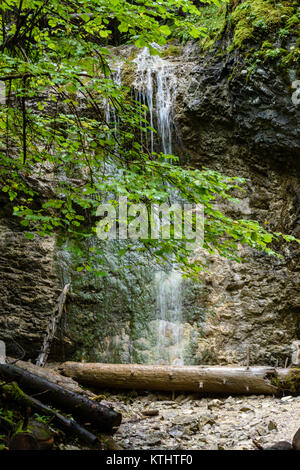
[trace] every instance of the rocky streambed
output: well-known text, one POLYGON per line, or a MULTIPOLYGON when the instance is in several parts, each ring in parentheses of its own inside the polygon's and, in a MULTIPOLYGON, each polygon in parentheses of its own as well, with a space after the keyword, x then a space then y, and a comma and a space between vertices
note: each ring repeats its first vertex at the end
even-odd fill
POLYGON ((281 440, 292 441, 292 437, 300 426, 300 397, 287 397, 279 398, 260 396, 213 398, 200 398, 195 395, 180 394, 174 397, 169 394, 150 393, 140 394, 106 394, 103 403, 107 402, 123 414, 123 422, 113 438, 122 449, 129 450, 150 449, 187 450, 255 450, 254 440, 264 447, 281 440), (146 416, 142 413, 150 411, 158 414, 154 416, 146 416))

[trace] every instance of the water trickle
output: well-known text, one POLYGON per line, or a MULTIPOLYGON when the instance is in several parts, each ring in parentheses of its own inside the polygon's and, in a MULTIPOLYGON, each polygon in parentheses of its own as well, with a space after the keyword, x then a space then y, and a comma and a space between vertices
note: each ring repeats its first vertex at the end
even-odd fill
MULTIPOLYGON (((106 100, 105 105, 105 119, 107 124, 114 123, 114 130, 116 136, 118 128, 119 124, 119 117, 118 117, 115 109, 111 104, 109 100, 106 100)), ((115 70, 113 70, 111 74, 111 78, 116 86, 121 86, 122 84, 122 65, 123 64, 119 63, 116 66, 115 70)))
POLYGON ((155 285, 157 297, 156 307, 157 323, 157 343, 155 348, 154 361, 160 364, 167 364, 180 365, 184 364, 183 353, 183 345, 182 306, 182 278, 181 273, 173 269, 169 272, 160 271, 155 274, 155 285))
MULTIPOLYGON (((133 85, 135 92, 135 99, 148 107, 150 128, 156 127, 161 141, 161 151, 165 154, 172 154, 172 104, 175 97, 176 87, 176 78, 173 72, 173 65, 157 55, 150 55, 149 48, 144 48, 134 60, 136 66, 135 79, 133 85)), ((150 134, 150 146, 152 152, 154 149, 154 133, 151 129, 150 134)), ((141 113, 140 118, 147 118, 147 112, 145 109, 143 117, 141 113)), ((141 139, 142 143, 148 143, 143 141, 143 136, 141 133, 141 139)))

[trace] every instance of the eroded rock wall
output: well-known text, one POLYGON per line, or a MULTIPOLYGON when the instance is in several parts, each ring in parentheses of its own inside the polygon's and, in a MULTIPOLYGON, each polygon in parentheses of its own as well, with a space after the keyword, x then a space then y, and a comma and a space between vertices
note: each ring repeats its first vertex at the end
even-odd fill
MULTIPOLYGON (((179 151, 189 163, 198 168, 205 166, 233 176, 245 177, 245 192, 238 206, 221 207, 226 213, 235 217, 255 219, 272 230, 300 236, 300 142, 299 138, 300 106, 295 106, 292 101, 291 83, 295 76, 295 70, 287 70, 285 76, 291 77, 288 81, 272 68, 261 66, 250 75, 242 53, 201 55, 201 51, 187 47, 185 56, 191 72, 186 75, 186 67, 182 66, 175 116, 176 132, 179 151)), ((292 342, 300 336, 300 302, 299 265, 300 255, 298 246, 294 244, 280 247, 284 259, 277 259, 248 250, 244 253, 246 263, 240 264, 215 258, 211 260, 211 274, 203 279, 208 291, 202 304, 214 312, 205 319, 205 337, 198 343, 198 361, 242 363, 250 346, 252 359, 256 363, 283 364, 291 358, 292 342)))
MULTIPOLYGON (((0 311, 0 339, 6 342, 7 348, 7 354, 17 357, 36 359, 43 340, 43 336, 59 294, 60 281, 58 277, 54 257, 55 240, 48 238, 40 238, 36 237, 34 241, 27 239, 24 231, 10 218, 9 214, 1 211, 0 220, 0 290, 1 294, 0 311)), ((1 210, 9 204, 1 197, 1 210)))

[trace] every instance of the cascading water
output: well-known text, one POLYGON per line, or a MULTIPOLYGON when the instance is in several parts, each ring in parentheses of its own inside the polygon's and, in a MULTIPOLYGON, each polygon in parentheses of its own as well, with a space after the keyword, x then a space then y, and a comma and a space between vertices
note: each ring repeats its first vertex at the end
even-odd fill
POLYGON ((169 272, 160 271, 155 273, 155 283, 157 298, 156 306, 157 310, 157 342, 154 354, 154 362, 160 364, 166 364, 181 365, 184 363, 183 352, 183 337, 182 314, 182 278, 180 273, 174 269, 169 272))
MULTIPOLYGON (((151 129, 155 123, 161 143, 160 150, 165 154, 172 154, 172 106, 176 90, 176 78, 174 74, 172 65, 157 55, 150 55, 149 50, 145 47, 134 61, 137 66, 133 85, 135 90, 135 99, 148 107, 149 118, 151 129)), ((183 340, 182 315, 182 297, 181 293, 182 277, 180 272, 173 266, 171 271, 159 271, 154 274, 154 285, 156 293, 156 319, 153 325, 156 331, 156 340, 154 348, 153 362, 163 364, 183 364, 183 340)), ((150 143, 151 151, 154 151, 154 132, 150 129, 150 143)), ((147 118, 146 110, 143 118, 147 118)))
MULTIPOLYGON (((133 86, 135 90, 135 99, 148 107, 149 113, 149 126, 153 128, 155 121, 158 134, 161 140, 160 150, 165 154, 172 154, 172 121, 171 117, 172 105, 175 96, 176 88, 176 78, 173 72, 172 65, 157 55, 150 55, 149 50, 145 47, 133 61, 137 65, 133 86)), ((150 146, 152 152, 154 149, 154 133, 151 129, 150 134, 150 146)), ((147 113, 145 109, 143 118, 147 118, 147 113)))

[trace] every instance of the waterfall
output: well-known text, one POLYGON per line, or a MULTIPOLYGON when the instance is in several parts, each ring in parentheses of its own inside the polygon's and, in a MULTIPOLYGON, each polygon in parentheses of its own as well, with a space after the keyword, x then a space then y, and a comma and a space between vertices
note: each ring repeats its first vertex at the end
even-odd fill
MULTIPOLYGON (((150 55, 148 48, 144 48, 134 60, 137 67, 133 84, 135 95, 135 99, 148 108, 148 116, 145 108, 143 117, 148 119, 151 128, 156 127, 160 141, 159 150, 166 154, 172 154, 172 105, 175 97, 176 87, 176 78, 173 72, 173 66, 158 55, 150 55)), ((183 364, 183 342, 182 313, 182 297, 181 293, 182 279, 181 274, 173 264, 171 271, 157 271, 154 276, 154 285, 156 296, 156 318, 154 328, 156 335, 153 358, 154 363, 183 364)), ((154 132, 150 129, 150 146, 152 153, 154 149, 154 132)), ((149 146, 148 137, 144 143, 141 133, 141 142, 149 146)))
MULTIPOLYGON (((176 78, 173 72, 173 66, 158 55, 150 55, 148 48, 144 48, 133 61, 136 65, 135 79, 133 85, 135 92, 135 99, 142 104, 147 106, 149 111, 149 123, 151 128, 156 125, 159 137, 161 141, 161 145, 159 150, 166 154, 172 154, 172 121, 171 117, 172 109, 172 104, 175 96, 176 88, 176 78)), ((154 149, 154 133, 151 129, 150 134, 150 146, 152 153, 154 149)), ((147 119, 147 113, 145 109, 143 117, 147 119)), ((143 142, 143 136, 141 135, 142 144, 143 142)))
POLYGON ((169 272, 160 271, 155 273, 155 283, 157 298, 156 306, 157 310, 157 342, 155 346, 154 361, 159 364, 166 364, 181 365, 184 363, 183 354, 183 337, 182 314, 182 278, 180 272, 173 269, 169 272))
MULTIPOLYGON (((93 299, 94 305, 99 305, 95 311, 91 310, 88 316, 98 315, 102 320, 109 316, 114 319, 108 327, 105 322, 107 332, 103 338, 98 342, 99 333, 92 333, 96 338, 93 355, 99 362, 135 362, 163 364, 183 364, 183 350, 187 343, 187 336, 184 332, 182 300, 182 277, 174 263, 169 270, 159 270, 145 254, 128 252, 121 260, 118 256, 119 250, 127 247, 127 240, 119 240, 102 243, 95 239, 84 242, 88 250, 90 242, 103 251, 107 263, 110 268, 109 274, 105 278, 90 279, 87 275, 83 280, 78 275, 77 286, 84 303, 86 296, 93 299), (122 278, 119 272, 121 262, 126 273, 122 278), (121 327, 119 327, 120 311, 125 319, 121 327), (136 265, 134 273, 124 266, 136 265)), ((176 78, 174 72, 174 64, 157 56, 151 56, 146 48, 139 52, 133 62, 136 67, 132 88, 133 97, 142 105, 140 119, 143 128, 142 119, 147 119, 151 128, 147 133, 141 132, 141 143, 153 152, 172 153, 172 110, 176 89, 176 78)), ((118 137, 120 123, 116 109, 107 99, 104 103, 105 120, 110 128, 108 136, 114 135, 118 137)), ((122 62, 114 62, 112 66, 111 78, 117 87, 122 85, 122 62)), ((112 158, 107 156, 102 171, 107 175, 123 170, 116 167, 112 158)), ((65 258, 63 271, 67 270, 67 265, 71 265, 72 259, 65 258)), ((77 312, 75 305, 76 314, 80 319, 81 312, 77 312)), ((108 194, 107 198, 115 196, 108 194)))

